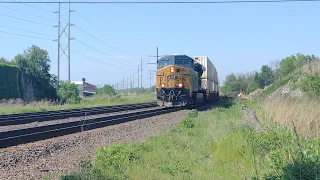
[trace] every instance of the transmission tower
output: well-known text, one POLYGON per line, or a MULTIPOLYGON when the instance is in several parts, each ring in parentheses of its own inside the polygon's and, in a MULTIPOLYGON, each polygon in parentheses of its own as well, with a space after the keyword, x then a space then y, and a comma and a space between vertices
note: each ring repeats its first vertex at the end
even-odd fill
POLYGON ((68 60, 68 77, 69 83, 71 79, 70 68, 70 40, 75 39, 70 37, 70 27, 75 25, 70 23, 70 13, 75 11, 70 9, 70 0, 69 0, 68 15, 68 22, 65 26, 61 24, 61 6, 60 8, 61 3, 59 1, 58 6, 58 11, 53 13, 57 13, 58 15, 58 24, 59 25, 53 26, 58 28, 58 39, 54 41, 58 41, 58 72, 57 76, 58 78, 58 82, 60 79, 60 61, 62 56, 64 55, 68 60), (61 38, 64 33, 68 38, 68 42, 66 46, 64 47, 61 46, 61 38), (68 29, 68 34, 66 31, 67 27, 68 29), (66 51, 68 47, 68 52, 66 52, 66 51), (60 52, 61 50, 62 52, 62 53, 60 52), (62 28, 62 32, 61 30, 62 28))

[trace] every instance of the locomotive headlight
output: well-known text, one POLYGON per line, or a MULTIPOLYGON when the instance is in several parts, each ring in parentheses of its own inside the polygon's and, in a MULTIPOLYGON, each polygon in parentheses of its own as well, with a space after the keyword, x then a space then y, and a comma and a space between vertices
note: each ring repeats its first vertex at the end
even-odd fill
POLYGON ((161 87, 165 87, 165 85, 163 84, 161 84, 161 87))
POLYGON ((174 67, 171 67, 171 72, 174 72, 174 67))
POLYGON ((180 87, 184 86, 180 83, 177 85, 180 87))

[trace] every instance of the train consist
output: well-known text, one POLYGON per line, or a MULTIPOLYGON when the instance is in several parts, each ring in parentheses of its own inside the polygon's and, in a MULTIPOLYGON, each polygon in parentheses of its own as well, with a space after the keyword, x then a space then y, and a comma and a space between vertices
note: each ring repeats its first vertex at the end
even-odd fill
POLYGON ((188 106, 199 102, 203 102, 207 101, 212 102, 218 100, 219 96, 218 75, 215 67, 209 59, 208 57, 204 56, 194 57, 190 57, 186 55, 169 55, 163 57, 159 59, 157 63, 156 80, 156 86, 157 102, 160 107, 165 107, 188 106))

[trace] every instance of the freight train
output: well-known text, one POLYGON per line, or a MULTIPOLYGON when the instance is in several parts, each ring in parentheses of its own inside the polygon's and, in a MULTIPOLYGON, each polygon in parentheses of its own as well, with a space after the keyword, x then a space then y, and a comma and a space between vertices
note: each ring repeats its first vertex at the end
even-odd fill
POLYGON ((162 107, 169 107, 186 106, 198 103, 199 102, 212 102, 218 100, 219 96, 218 75, 215 67, 207 56, 190 57, 186 55, 181 55, 176 54, 165 56, 159 59, 157 63, 156 78, 156 86, 157 104, 162 107))

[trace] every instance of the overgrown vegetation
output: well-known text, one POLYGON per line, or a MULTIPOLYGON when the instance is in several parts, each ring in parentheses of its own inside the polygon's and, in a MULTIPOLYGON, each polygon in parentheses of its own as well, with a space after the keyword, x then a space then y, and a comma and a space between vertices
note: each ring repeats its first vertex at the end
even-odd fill
POLYGON ((79 96, 79 92, 76 85, 67 81, 60 81, 59 86, 58 92, 58 96, 59 96, 62 103, 67 103, 76 104, 80 103, 81 98, 79 96))
POLYGON ((25 98, 29 96, 34 96, 34 98, 38 100, 43 99, 48 99, 53 100, 57 99, 57 95, 56 84, 55 76, 49 73, 50 67, 50 61, 48 52, 36 46, 32 46, 27 49, 21 54, 16 55, 12 61, 8 61, 2 57, 0 60, 0 83, 2 84, 0 90, 0 99, 21 98, 25 98), (27 92, 24 92, 23 89, 31 89, 27 92), (24 87, 29 86, 29 88, 24 87))
POLYGON ((20 97, 19 86, 19 82, 20 77, 19 74, 20 72, 18 67, 11 65, 3 63, 2 65, 0 60, 0 99, 7 98, 18 98, 20 97))
MULTIPOLYGON (((267 65, 263 65, 259 71, 248 73, 240 73, 236 75, 233 73, 227 76, 223 86, 221 88, 221 92, 228 95, 234 96, 241 92, 248 94, 259 88, 264 88, 270 85, 272 86, 267 88, 267 92, 264 92, 264 96, 271 93, 280 86, 289 81, 289 79, 296 78, 304 74, 299 70, 305 65, 309 65, 313 63, 320 62, 320 58, 313 55, 305 55, 298 53, 299 54, 289 56, 279 61, 274 62, 272 67, 267 65)), ((306 75, 308 80, 304 80, 309 89, 303 88, 304 91, 308 92, 310 90, 314 91, 315 86, 317 86, 315 80, 318 74, 313 74, 309 75, 306 75), (313 83, 312 87, 309 86, 313 83)))
MULTIPOLYGON (((96 152, 93 162, 87 162, 80 172, 65 176, 61 176, 61 179, 86 179, 90 173, 90 179, 316 179, 320 177, 320 167, 319 148, 320 138, 309 139, 302 136, 287 128, 278 126, 267 126, 259 132, 254 131, 240 121, 245 116, 239 107, 241 103, 248 103, 243 101, 239 101, 232 103, 224 101, 217 105, 220 107, 207 112, 199 113, 194 110, 190 112, 184 120, 180 122, 178 126, 165 133, 149 138, 146 142, 132 143, 124 143, 103 147, 96 152)), ((254 105, 256 102, 249 102, 248 106, 254 105)))

